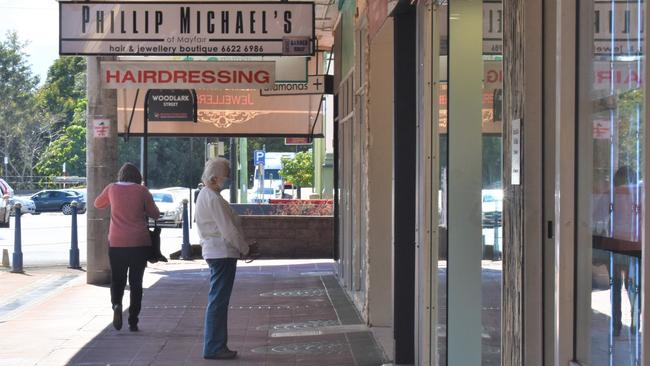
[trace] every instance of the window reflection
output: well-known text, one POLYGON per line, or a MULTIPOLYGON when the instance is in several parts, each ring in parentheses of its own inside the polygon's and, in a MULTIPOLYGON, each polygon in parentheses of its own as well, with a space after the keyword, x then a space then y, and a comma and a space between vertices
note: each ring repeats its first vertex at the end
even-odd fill
POLYGON ((643 188, 643 88, 643 20, 642 16, 644 5, 642 1, 604 1, 592 0, 593 18, 593 57, 591 65, 591 113, 581 133, 590 133, 593 153, 592 166, 593 177, 592 186, 591 219, 592 245, 592 271, 590 341, 590 365, 639 365, 641 337, 639 330, 640 306, 641 207, 643 188))
MULTIPOLYGON (((502 2, 498 0, 486 0, 475 5, 483 7, 483 78, 481 119, 476 121, 482 128, 482 183, 481 187, 482 239, 480 244, 483 250, 482 273, 482 327, 481 331, 482 351, 481 357, 482 365, 496 366, 501 364, 501 295, 503 238, 502 215, 503 199, 502 176, 503 76, 503 17, 502 2)), ((448 116, 448 88, 459 82, 459 79, 448 79, 448 63, 454 61, 448 59, 448 19, 450 19, 447 2, 442 0, 438 12, 439 16, 440 52, 439 82, 437 89, 439 114, 438 121, 440 160, 438 203, 439 232, 438 275, 438 365, 447 365, 447 256, 449 245, 447 234, 448 182, 449 121, 448 116)), ((460 16, 455 13, 452 17, 460 16)))

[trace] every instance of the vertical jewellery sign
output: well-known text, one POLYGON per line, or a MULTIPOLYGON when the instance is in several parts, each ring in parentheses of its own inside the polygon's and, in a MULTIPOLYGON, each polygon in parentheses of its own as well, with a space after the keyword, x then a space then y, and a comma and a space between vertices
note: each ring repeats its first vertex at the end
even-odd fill
POLYGON ((511 185, 520 185, 521 177, 521 119, 516 119, 512 121, 511 132, 511 185))
POLYGON ((193 2, 154 1, 140 2, 116 1, 60 1, 59 6, 60 13, 59 36, 59 54, 64 55, 224 55, 302 55, 315 55, 315 4, 311 2, 193 2))

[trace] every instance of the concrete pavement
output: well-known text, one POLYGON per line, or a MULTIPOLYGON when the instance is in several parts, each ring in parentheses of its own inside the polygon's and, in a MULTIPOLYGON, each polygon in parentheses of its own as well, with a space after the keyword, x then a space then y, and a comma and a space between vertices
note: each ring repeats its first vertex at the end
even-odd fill
MULTIPOLYGON (((126 326, 120 332, 113 329, 108 287, 86 285, 84 272, 63 267, 26 268, 26 274, 13 274, 5 270, 0 271, 0 365, 14 366, 29 365, 228 365, 381 365, 387 360, 370 331, 363 323, 333 276, 334 264, 330 261, 262 261, 239 265, 229 313, 229 347, 239 351, 239 358, 228 361, 205 360, 201 358, 204 308, 206 304, 209 272, 206 263, 198 261, 172 261, 149 266, 145 275, 145 287, 139 332, 131 333, 126 326)), ((125 297, 124 309, 128 309, 128 293, 125 297)))

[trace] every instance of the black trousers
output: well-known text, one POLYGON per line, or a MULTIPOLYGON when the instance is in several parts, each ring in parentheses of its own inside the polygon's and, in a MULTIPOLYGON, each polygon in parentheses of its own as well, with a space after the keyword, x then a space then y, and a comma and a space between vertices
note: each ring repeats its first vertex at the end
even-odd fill
POLYGON ((111 280, 111 304, 121 306, 127 279, 127 271, 130 290, 130 298, 129 317, 128 321, 130 325, 137 325, 138 321, 138 316, 140 312, 143 292, 142 285, 144 272, 151 247, 109 247, 109 259, 112 273, 111 280))

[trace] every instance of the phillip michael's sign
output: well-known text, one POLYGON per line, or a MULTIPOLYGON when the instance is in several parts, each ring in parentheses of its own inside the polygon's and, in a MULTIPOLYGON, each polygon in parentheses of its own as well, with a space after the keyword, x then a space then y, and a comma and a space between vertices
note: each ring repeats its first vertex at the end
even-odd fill
POLYGON ((314 2, 125 2, 61 1, 60 6, 60 54, 65 55, 313 55, 315 50, 314 15, 314 2))

